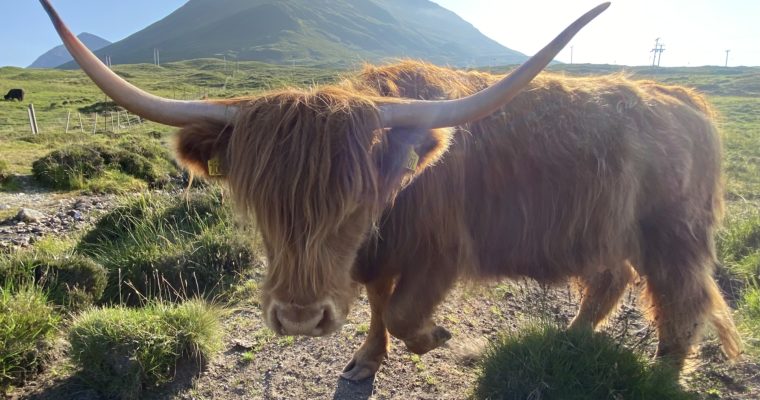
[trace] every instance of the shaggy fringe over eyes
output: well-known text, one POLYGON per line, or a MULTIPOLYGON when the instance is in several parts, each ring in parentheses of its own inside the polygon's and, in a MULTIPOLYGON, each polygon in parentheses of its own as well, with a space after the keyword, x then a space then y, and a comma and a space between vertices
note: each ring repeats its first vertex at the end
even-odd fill
POLYGON ((373 101, 341 88, 329 87, 321 90, 281 92, 240 104, 242 109, 230 140, 227 156, 230 167, 228 179, 235 202, 243 214, 256 220, 262 230, 267 233, 272 268, 295 268, 300 276, 272 271, 272 276, 280 277, 282 281, 273 283, 273 287, 284 287, 302 290, 310 288, 316 291, 331 286, 337 278, 330 276, 337 260, 324 250, 325 240, 363 204, 371 204, 373 217, 378 211, 378 178, 371 149, 380 142, 380 121, 373 101))

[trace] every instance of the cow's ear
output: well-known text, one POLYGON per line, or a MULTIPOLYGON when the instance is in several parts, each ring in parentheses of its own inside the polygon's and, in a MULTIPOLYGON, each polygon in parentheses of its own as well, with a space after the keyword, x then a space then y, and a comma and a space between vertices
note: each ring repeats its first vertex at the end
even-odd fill
POLYGON ((205 178, 223 178, 227 167, 227 149, 232 131, 232 127, 215 124, 205 124, 201 123, 184 127, 175 136, 175 150, 179 164, 195 175, 205 178))
POLYGON ((384 191, 390 195, 407 185, 426 169, 438 162, 447 151, 452 140, 455 128, 427 129, 395 128, 388 131, 378 158, 378 166, 384 191))

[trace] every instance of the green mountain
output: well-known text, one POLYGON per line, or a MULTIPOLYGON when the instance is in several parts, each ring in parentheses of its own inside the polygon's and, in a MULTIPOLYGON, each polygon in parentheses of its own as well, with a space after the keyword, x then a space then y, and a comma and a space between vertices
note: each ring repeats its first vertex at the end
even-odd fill
MULTIPOLYGON (((73 59, 66 48, 62 45, 60 45, 48 51, 36 59, 28 68, 54 68, 66 63, 73 59)), ((77 36, 86 46, 92 50, 98 50, 106 46, 111 44, 111 42, 95 35, 86 32, 77 36)))
MULTIPOLYGON (((517 64, 527 59, 525 55, 509 49, 488 38, 454 13, 428 0, 191 0, 170 15, 123 40, 95 52, 100 56, 109 55, 114 64, 153 63, 154 49, 159 49, 161 62, 166 62, 226 55, 234 59, 286 64, 293 62, 315 64, 353 64, 360 62, 405 57, 424 59, 435 63, 465 66, 517 64)), ((72 62, 63 67, 75 68, 72 62)))

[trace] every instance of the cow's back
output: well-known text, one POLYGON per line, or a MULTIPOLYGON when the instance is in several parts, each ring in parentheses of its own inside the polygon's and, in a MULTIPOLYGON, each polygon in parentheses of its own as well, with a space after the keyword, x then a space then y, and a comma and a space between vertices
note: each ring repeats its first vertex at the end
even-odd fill
MULTIPOLYGON (((429 268, 457 268, 457 273, 482 277, 501 276, 529 276, 543 282, 553 282, 609 262, 637 257, 640 221, 675 207, 686 208, 706 218, 714 218, 720 198, 717 186, 719 173, 717 136, 699 97, 682 89, 665 87, 650 82, 636 83, 621 76, 571 78, 545 73, 503 110, 481 121, 457 128, 451 148, 438 165, 429 168, 401 193, 381 224, 379 262, 418 268, 443 254, 454 263, 441 262, 429 268)), ((429 82, 409 72, 397 84, 403 93, 434 93, 436 97, 460 97, 466 84, 473 93, 497 78, 483 74, 442 71, 452 75, 442 77, 437 82, 456 82, 455 90, 439 87, 419 89, 420 82, 429 82)))

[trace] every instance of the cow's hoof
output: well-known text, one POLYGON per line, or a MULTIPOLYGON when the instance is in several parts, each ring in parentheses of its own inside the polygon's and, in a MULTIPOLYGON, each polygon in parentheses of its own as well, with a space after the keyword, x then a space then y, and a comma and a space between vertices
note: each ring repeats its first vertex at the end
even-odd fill
POLYGON ((382 359, 381 361, 367 360, 360 360, 355 357, 345 368, 341 376, 344 379, 352 381, 359 381, 374 376, 379 369, 382 359))
POLYGON ((439 326, 436 326, 429 332, 421 334, 414 338, 408 340, 404 340, 408 350, 413 353, 421 355, 426 353, 445 344, 445 343, 453 337, 450 332, 444 328, 439 326))

